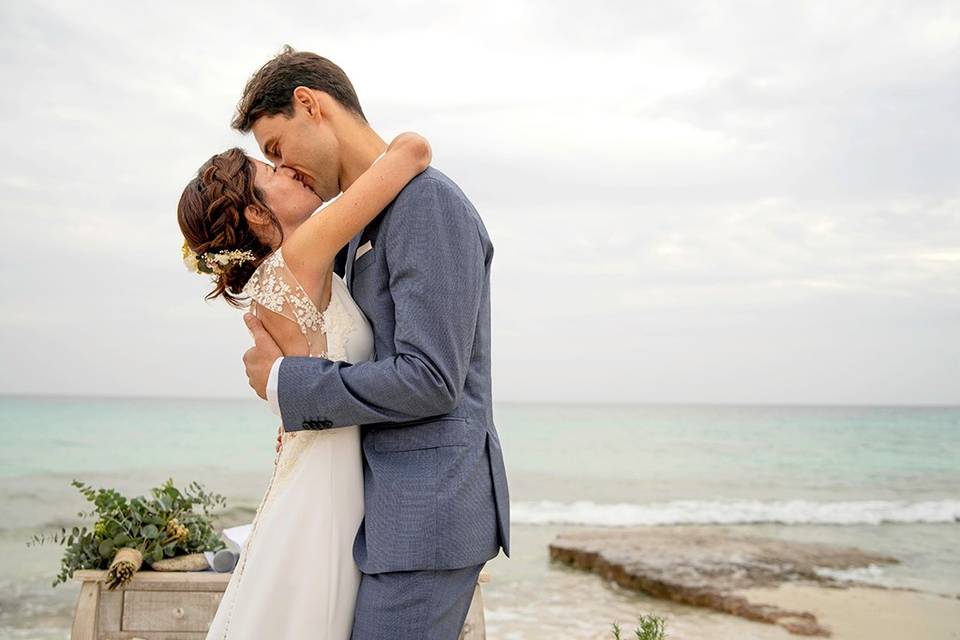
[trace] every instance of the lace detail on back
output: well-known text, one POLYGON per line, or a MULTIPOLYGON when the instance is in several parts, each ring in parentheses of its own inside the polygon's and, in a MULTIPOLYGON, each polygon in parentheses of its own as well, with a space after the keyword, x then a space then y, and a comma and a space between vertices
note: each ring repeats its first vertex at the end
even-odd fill
POLYGON ((296 322, 309 347, 309 356, 327 357, 326 326, 324 315, 305 291, 285 262, 282 253, 282 249, 278 249, 260 265, 243 288, 243 293, 259 305, 292 321, 296 322))

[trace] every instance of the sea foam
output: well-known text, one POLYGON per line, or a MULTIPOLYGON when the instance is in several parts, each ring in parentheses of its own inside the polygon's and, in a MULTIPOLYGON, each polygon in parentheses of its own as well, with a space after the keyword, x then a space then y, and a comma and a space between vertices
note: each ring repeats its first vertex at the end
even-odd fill
POLYGON ((679 500, 657 503, 635 504, 628 503, 602 504, 586 501, 567 503, 549 501, 513 503, 511 507, 511 519, 514 523, 607 526, 744 524, 815 524, 838 525, 899 523, 947 523, 960 522, 960 500, 942 500, 909 502, 876 500, 821 502, 801 500, 777 501, 712 501, 679 500))

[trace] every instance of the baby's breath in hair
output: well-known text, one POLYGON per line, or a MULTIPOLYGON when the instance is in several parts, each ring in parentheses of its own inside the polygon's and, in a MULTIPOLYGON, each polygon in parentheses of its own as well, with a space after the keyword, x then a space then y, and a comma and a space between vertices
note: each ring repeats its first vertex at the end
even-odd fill
POLYGON ((215 278, 222 274, 231 263, 241 264, 248 261, 256 261, 256 256, 250 250, 222 250, 214 253, 208 252, 199 255, 189 247, 185 240, 182 247, 182 256, 184 263, 189 270, 195 273, 203 273, 211 275, 215 278))

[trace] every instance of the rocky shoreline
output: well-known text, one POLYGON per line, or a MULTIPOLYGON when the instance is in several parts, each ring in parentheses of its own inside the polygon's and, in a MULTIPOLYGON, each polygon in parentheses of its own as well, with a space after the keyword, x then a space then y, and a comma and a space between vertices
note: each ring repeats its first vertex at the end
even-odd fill
POLYGON ((788 582, 832 588, 875 586, 848 580, 839 581, 824 572, 898 563, 896 558, 869 553, 856 548, 786 541, 742 534, 728 528, 714 527, 649 527, 621 529, 588 529, 563 532, 549 546, 551 560, 596 573, 623 587, 675 602, 711 609, 759 622, 779 625, 794 635, 830 637, 832 632, 812 612, 785 608, 746 597, 739 592, 744 590, 777 587, 788 582))

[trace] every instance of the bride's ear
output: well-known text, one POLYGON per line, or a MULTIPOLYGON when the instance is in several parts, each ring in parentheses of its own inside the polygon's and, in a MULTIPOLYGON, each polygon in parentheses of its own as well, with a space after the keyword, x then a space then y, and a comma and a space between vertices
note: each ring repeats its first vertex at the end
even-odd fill
POLYGON ((250 229, 257 238, 265 245, 270 246, 275 233, 275 229, 269 213, 261 207, 255 204, 251 204, 244 207, 243 214, 245 219, 250 229))
POLYGON ((247 223, 251 226, 259 226, 265 224, 268 220, 266 214, 259 206, 252 204, 246 206, 243 213, 247 223))
POLYGON ((266 229, 271 226, 271 220, 268 213, 261 207, 255 204, 249 204, 244 209, 243 214, 250 228, 260 237, 266 229))

